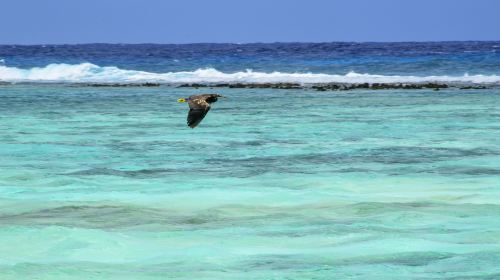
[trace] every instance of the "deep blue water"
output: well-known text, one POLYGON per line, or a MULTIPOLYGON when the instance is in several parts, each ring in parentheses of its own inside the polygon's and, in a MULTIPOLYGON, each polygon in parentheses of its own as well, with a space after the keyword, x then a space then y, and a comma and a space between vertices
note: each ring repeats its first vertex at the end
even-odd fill
POLYGON ((429 80, 498 83, 500 73, 499 42, 470 42, 462 43, 412 43, 252 44, 27 46, 0 46, 0 79, 10 83, 0 83, 0 279, 310 279, 500 279, 500 89, 388 90, 316 91, 308 88, 290 89, 181 88, 169 85, 154 87, 91 87, 74 84, 80 82, 116 82, 159 81, 166 84, 182 81, 298 81, 303 83, 326 81, 416 81, 429 80), (186 127, 187 106, 176 99, 213 90, 229 98, 219 100, 196 130, 186 127))
POLYGON ((57 63, 78 64, 87 62, 101 66, 115 66, 122 69, 137 70, 159 73, 166 72, 191 71, 201 68, 213 68, 225 72, 236 72, 248 69, 264 72, 278 71, 283 72, 305 72, 335 74, 343 75, 349 72, 389 75, 416 75, 420 76, 439 75, 459 75, 468 74, 500 75, 500 42, 432 42, 428 43, 286 43, 264 44, 210 44, 164 45, 149 44, 133 45, 100 44, 72 45, 0 46, 0 59, 4 59, 4 64, 13 67, 25 68, 40 67, 57 63))

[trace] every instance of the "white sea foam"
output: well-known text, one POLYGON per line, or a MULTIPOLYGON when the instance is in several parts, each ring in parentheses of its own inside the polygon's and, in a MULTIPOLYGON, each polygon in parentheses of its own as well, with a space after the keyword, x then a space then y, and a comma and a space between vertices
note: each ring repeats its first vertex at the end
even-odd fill
POLYGON ((409 76, 387 75, 363 74, 352 72, 342 75, 312 73, 256 72, 249 70, 243 72, 225 73, 212 68, 189 71, 158 73, 121 69, 113 66, 103 67, 88 63, 76 64, 78 65, 62 64, 51 64, 44 67, 37 67, 29 69, 24 69, 0 65, 0 80, 12 82, 28 82, 99 83, 132 83, 153 82, 169 84, 184 83, 297 83, 305 84, 312 83, 422 83, 427 82, 460 83, 500 84, 500 75, 476 75, 450 76, 409 76))

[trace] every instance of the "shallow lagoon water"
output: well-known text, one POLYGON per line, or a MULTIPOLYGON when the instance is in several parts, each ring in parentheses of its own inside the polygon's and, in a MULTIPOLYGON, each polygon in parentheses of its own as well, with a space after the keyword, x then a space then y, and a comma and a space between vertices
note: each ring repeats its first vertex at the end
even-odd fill
POLYGON ((500 279, 500 107, 499 90, 404 90, 320 92, 306 90, 236 89, 216 89, 230 98, 218 102, 198 128, 190 130, 185 124, 187 106, 176 102, 177 98, 207 91, 163 86, 156 88, 95 88, 64 85, 5 85, 0 88, 0 279, 403 279, 500 279))

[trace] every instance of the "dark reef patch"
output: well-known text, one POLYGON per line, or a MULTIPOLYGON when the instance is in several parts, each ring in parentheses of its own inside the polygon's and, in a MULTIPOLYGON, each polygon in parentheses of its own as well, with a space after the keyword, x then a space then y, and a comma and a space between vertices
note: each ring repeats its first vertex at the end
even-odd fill
POLYGON ((147 82, 145 83, 91 83, 79 84, 75 84, 76 86, 91 87, 159 87, 161 83, 155 83, 147 82))
POLYGON ((146 169, 134 170, 119 170, 108 168, 94 168, 90 169, 67 173, 64 175, 77 176, 116 176, 134 178, 151 178, 160 177, 171 173, 176 172, 176 170, 161 168, 146 169))
POLYGON ((432 90, 449 89, 471 90, 482 89, 499 88, 500 84, 481 84, 459 83, 448 82, 442 83, 434 82, 412 83, 354 83, 290 83, 286 82, 268 83, 204 83, 176 83, 148 82, 138 83, 134 82, 116 83, 100 83, 90 82, 86 83, 80 82, 73 83, 37 82, 19 82, 13 83, 4 81, 0 81, 0 86, 23 84, 28 85, 35 85, 39 86, 48 85, 64 85, 72 87, 106 87, 110 88, 141 87, 166 87, 189 88, 212 88, 251 89, 301 89, 321 91, 347 91, 360 89, 365 90, 386 90, 390 89, 407 90, 418 90, 423 89, 432 90))
POLYGON ((177 87, 188 88, 238 88, 261 89, 312 89, 318 91, 346 91, 360 89, 375 90, 394 89, 409 90, 428 89, 437 90, 450 88, 463 89, 486 89, 494 86, 482 84, 480 85, 474 85, 454 84, 444 83, 428 82, 426 83, 318 83, 310 84, 288 83, 216 83, 212 84, 208 83, 204 84, 196 83, 187 83, 179 85, 177 87))

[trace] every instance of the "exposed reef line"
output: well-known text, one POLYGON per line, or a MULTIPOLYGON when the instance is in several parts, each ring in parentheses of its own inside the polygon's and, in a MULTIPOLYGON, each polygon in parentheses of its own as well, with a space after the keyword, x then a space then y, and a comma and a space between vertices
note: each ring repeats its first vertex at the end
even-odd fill
POLYGON ((196 83, 179 85, 179 87, 198 88, 241 88, 262 89, 266 88, 275 89, 311 89, 319 91, 343 91, 359 89, 381 90, 388 89, 428 89, 437 90, 449 88, 466 89, 482 89, 493 88, 499 85, 475 84, 454 84, 429 82, 427 83, 318 83, 310 84, 288 83, 229 83, 207 84, 196 83))
POLYGON ((320 91, 346 91, 360 89, 373 90, 396 89, 407 90, 426 89, 437 90, 450 88, 451 89, 460 89, 467 90, 480 89, 499 88, 500 84, 482 84, 460 83, 439 83, 435 82, 415 83, 303 83, 233 83, 167 83, 149 82, 137 83, 97 83, 91 82, 79 83, 56 83, 10 82, 0 81, 0 86, 17 85, 43 85, 47 86, 54 85, 58 85, 74 87, 108 87, 112 88, 127 87, 159 87, 163 86, 167 87, 190 88, 223 88, 268 89, 306 89, 320 91))

